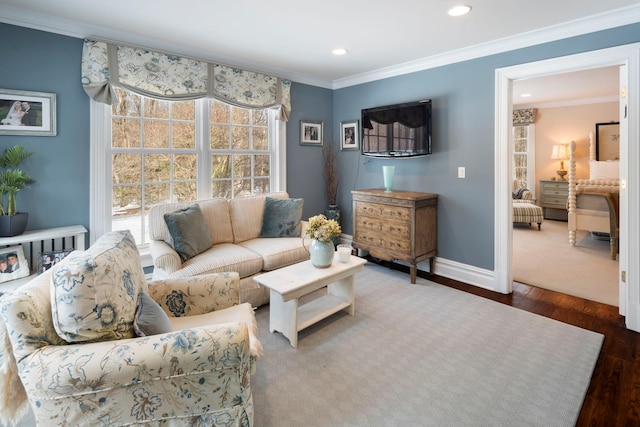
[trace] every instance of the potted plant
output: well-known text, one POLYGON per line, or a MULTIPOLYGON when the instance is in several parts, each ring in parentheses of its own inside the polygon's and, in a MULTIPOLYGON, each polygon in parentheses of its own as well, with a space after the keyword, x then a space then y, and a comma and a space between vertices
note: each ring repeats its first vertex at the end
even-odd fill
POLYGON ((320 214, 309 218, 305 233, 307 236, 311 237, 312 241, 309 248, 310 258, 312 265, 318 268, 326 268, 330 266, 332 262, 335 250, 332 240, 341 235, 341 227, 334 219, 329 219, 324 215, 320 214))
POLYGON ((26 228, 28 217, 28 213, 24 212, 18 212, 16 208, 16 196, 18 192, 37 181, 23 171, 18 166, 35 152, 27 151, 25 147, 16 145, 5 150, 4 154, 0 154, 0 190, 0 237, 6 237, 15 236, 23 233, 26 228))

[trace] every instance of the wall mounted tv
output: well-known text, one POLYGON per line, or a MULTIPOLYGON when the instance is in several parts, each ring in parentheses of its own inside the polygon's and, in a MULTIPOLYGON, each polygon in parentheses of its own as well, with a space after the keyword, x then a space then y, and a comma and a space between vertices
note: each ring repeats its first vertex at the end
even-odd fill
POLYGON ((432 125, 431 116, 431 99, 413 102, 365 109, 361 111, 362 135, 361 151, 363 155, 375 157, 396 157, 401 158, 430 155, 432 151, 431 136, 432 125))

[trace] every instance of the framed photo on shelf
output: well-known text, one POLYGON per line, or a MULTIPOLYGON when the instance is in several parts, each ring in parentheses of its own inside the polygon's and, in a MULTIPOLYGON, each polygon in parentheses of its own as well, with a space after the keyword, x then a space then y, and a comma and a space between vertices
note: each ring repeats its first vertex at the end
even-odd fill
POLYGON ((341 146, 341 150, 355 150, 359 149, 359 120, 353 121, 347 121, 341 122, 340 129, 341 146))
POLYGON ((0 135, 20 135, 43 136, 56 136, 56 95, 52 93, 21 91, 0 88, 0 135))
POLYGON ((300 120, 300 145, 312 145, 323 146, 323 122, 314 121, 310 121, 300 120))
POLYGON ((30 270, 21 245, 16 246, 12 246, 0 249, 0 283, 7 282, 16 279, 29 276, 30 274, 30 270))
POLYGON ((49 269, 61 261, 69 254, 74 250, 72 249, 70 250, 64 250, 54 251, 40 252, 38 259, 38 274, 42 273, 49 269))

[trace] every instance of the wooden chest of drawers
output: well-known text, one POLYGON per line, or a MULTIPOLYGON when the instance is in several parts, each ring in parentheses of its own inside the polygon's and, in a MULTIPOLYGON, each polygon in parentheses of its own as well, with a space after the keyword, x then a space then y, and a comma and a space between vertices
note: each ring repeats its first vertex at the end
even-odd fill
POLYGON ((566 181, 540 180, 541 206, 543 209, 543 215, 545 219, 554 219, 567 221, 568 182, 566 181))
POLYGON ((386 192, 382 189, 352 190, 354 223, 353 247, 369 251, 371 255, 377 258, 389 261, 396 259, 410 263, 411 283, 415 283, 417 272, 417 263, 429 258, 430 273, 434 271, 434 259, 436 254, 437 220, 437 195, 428 193, 401 191, 386 192))

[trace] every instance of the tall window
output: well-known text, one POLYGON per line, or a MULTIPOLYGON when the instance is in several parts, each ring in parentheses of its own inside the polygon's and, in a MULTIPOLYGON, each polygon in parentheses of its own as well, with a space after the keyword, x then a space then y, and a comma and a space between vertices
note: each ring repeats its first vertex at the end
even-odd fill
POLYGON ((514 179, 518 180, 521 186, 528 188, 535 195, 535 173, 534 124, 528 125, 519 125, 513 127, 513 154, 514 158, 513 169, 514 179))
MULTIPOLYGON (((141 249, 148 245, 147 213, 152 206, 160 203, 185 202, 214 197, 232 198, 243 195, 264 193, 282 189, 279 170, 283 163, 280 147, 277 114, 271 110, 251 110, 208 99, 173 102, 148 98, 119 89, 119 103, 110 107, 92 103, 92 109, 105 108, 104 114, 96 113, 96 121, 91 124, 100 130, 100 120, 104 120, 102 144, 98 143, 92 158, 103 157, 106 164, 106 174, 112 179, 104 181, 105 201, 101 203, 98 195, 94 204, 98 235, 110 230, 130 229, 141 249)), ((94 172, 94 181, 100 181, 99 172, 94 172)), ((101 167, 98 159, 95 166, 101 167)))

